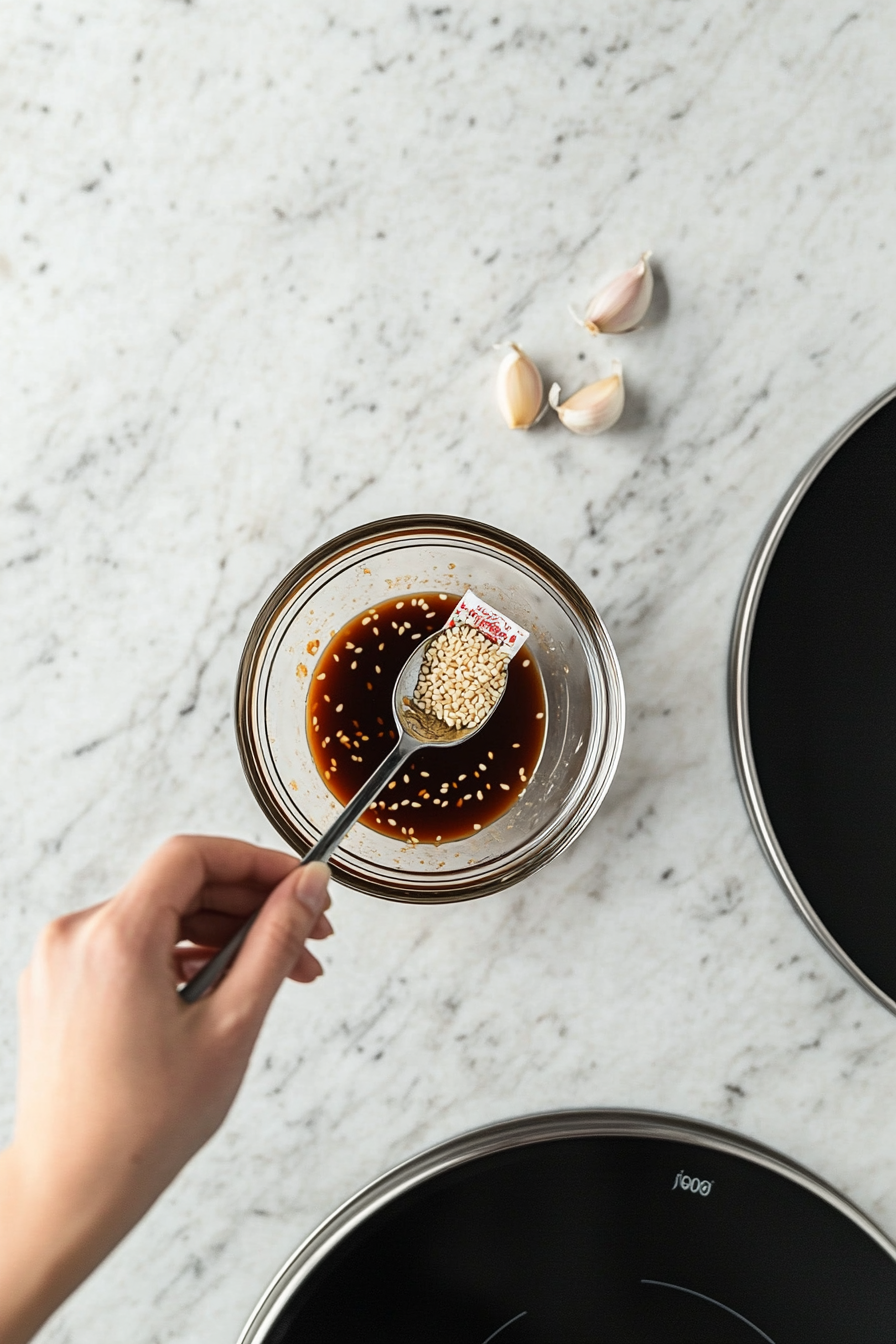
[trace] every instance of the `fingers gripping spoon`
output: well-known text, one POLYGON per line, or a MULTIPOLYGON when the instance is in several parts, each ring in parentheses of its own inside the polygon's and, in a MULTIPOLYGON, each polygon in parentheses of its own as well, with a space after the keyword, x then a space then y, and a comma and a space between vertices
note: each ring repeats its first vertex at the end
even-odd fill
MULTIPOLYGON (((414 699, 428 650, 453 627, 465 625, 478 629, 485 640, 504 649, 508 661, 525 643, 528 633, 468 591, 455 608, 445 625, 418 644, 400 671, 393 690, 392 707, 398 738, 392 750, 302 860, 301 864, 326 861, 350 829, 373 803, 409 757, 422 748, 449 747, 468 740, 488 722, 503 697, 507 685, 506 666, 500 687, 491 703, 475 715, 472 723, 450 722, 422 708, 414 699)), ((232 963, 260 911, 260 906, 226 945, 189 981, 177 990, 185 1002, 194 1003, 216 983, 232 963)))

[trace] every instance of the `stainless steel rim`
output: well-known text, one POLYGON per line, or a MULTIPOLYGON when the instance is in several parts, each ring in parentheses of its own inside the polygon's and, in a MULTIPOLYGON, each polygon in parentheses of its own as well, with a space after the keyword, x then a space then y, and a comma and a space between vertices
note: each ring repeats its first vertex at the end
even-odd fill
POLYGON ((762 797, 751 744, 748 701, 749 655, 758 604, 772 560, 786 528, 806 492, 827 463, 860 426, 896 396, 895 385, 859 413, 828 441, 796 478, 767 526, 751 561, 738 602, 730 647, 728 680, 730 733, 737 775, 749 817, 766 859, 796 909, 822 944, 865 990, 896 1014, 896 1002, 876 985, 847 954, 820 919, 792 871, 775 835, 762 797))
POLYGON ((499 873, 489 880, 476 879, 468 884, 454 883, 449 891, 408 892, 397 887, 387 891, 344 868, 337 853, 329 862, 343 884, 381 899, 424 904, 448 903, 490 895, 532 875, 577 839, 597 813, 613 781, 622 751, 625 723, 625 696, 620 663, 608 631, 584 591, 557 565, 530 544, 486 523, 445 514, 402 515, 376 520, 337 536, 305 557, 276 587, 257 614, 241 656, 235 696, 235 727, 238 749, 247 781, 262 811, 288 844, 304 854, 317 837, 303 837, 286 824, 272 797, 253 750, 250 700, 256 668, 267 631, 299 582, 308 581, 338 555, 390 531, 412 536, 437 532, 475 537, 529 565, 542 582, 552 585, 599 652, 591 673, 600 678, 607 707, 605 734, 596 751, 583 803, 551 838, 518 862, 511 875, 499 873))
POLYGON ((650 1138, 682 1142, 744 1158, 793 1181, 834 1207, 867 1234, 895 1262, 896 1246, 862 1211, 820 1178, 773 1149, 719 1127, 683 1117, 642 1110, 584 1109, 530 1115, 471 1131, 418 1155, 377 1179, 337 1209, 294 1252, 263 1295, 238 1340, 238 1344, 261 1344, 296 1289, 328 1252, 363 1221, 388 1202, 439 1173, 496 1152, 551 1140, 598 1136, 650 1138))

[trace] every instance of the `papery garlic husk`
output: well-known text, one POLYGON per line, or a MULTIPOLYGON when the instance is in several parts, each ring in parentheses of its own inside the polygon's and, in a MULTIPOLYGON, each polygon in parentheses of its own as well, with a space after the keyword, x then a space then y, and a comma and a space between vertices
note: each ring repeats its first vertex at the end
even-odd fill
POLYGON ((519 346, 511 344, 499 367, 497 378, 497 397, 500 410, 508 426, 512 429, 528 429, 541 418, 543 395, 543 381, 538 368, 519 346))
POLYGON ((644 253, 637 264, 614 279, 589 302, 584 317, 580 319, 573 313, 575 320, 592 333, 619 334, 634 330, 642 320, 650 304, 653 292, 653 275, 649 263, 650 251, 644 253))
POLYGON ((624 406, 624 388, 621 363, 614 359, 611 375, 578 391, 560 405, 560 385, 556 383, 551 387, 548 400, 551 407, 555 409, 562 423, 572 432, 582 435, 596 435, 612 427, 620 417, 624 406))

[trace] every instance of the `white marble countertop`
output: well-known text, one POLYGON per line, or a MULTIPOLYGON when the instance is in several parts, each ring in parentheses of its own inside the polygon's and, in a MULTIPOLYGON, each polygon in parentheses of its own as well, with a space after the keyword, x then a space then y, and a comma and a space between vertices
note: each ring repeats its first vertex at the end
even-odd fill
POLYGON ((430 909, 389 904, 338 889, 324 982, 282 991, 230 1120, 134 1233, 41 1334, 44 1341, 220 1341, 234 1338, 271 1274, 320 1217, 386 1167, 467 1127, 545 1107, 615 1104, 659 1108, 720 1122, 782 1149, 838 1185, 896 1237, 896 1153, 890 1099, 896 1072, 896 1020, 861 991, 817 944, 786 901, 757 849, 736 784, 726 728, 725 654, 740 581, 765 520, 794 475, 831 432, 894 379, 896 149, 891 86, 896 10, 827 0, 791 4, 658 0, 540 6, 293 5, 290 0, 17 6, 6 0, 0 167, 0 327, 2 331, 3 927, 0 987, 0 1131, 8 1133, 15 1062, 15 978, 46 919, 108 894, 162 837, 181 828, 272 838, 243 780, 231 727, 231 694, 241 644, 263 596, 305 551, 351 525, 394 512, 436 509, 492 521, 540 546, 583 585, 613 632, 626 678, 630 721, 618 780, 587 836, 534 880, 476 904, 430 909), (493 404, 494 341, 515 339, 571 388, 624 359, 630 398, 623 422, 604 438, 577 441, 552 420, 530 436, 505 431, 493 404), (635 336, 589 340, 564 311, 651 246, 663 278, 651 323, 635 336))

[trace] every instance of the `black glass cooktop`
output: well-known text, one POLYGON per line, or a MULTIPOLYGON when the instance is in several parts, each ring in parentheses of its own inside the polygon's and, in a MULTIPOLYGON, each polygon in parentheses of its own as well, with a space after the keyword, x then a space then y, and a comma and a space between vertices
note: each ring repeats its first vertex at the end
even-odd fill
POLYGON ((743 711, 740 769, 754 821, 770 858, 799 907, 831 950, 896 1006, 896 400, 889 400, 832 446, 793 489, 754 562, 741 612, 741 665, 733 712, 743 711))
MULTIPOLYGON (((737 1138, 699 1126, 699 1142, 684 1138, 684 1121, 664 1129, 659 1116, 654 1133, 602 1133, 531 1140, 524 1121, 500 1131, 500 1149, 465 1158, 406 1187, 370 1188, 298 1255, 299 1268, 272 1297, 243 1340, 279 1344, 488 1344, 702 1344, 827 1344, 892 1344, 896 1339, 896 1261, 873 1226, 810 1177, 762 1150, 725 1151, 737 1138)), ((431 1166, 444 1166, 447 1147, 432 1154, 431 1166)))

